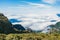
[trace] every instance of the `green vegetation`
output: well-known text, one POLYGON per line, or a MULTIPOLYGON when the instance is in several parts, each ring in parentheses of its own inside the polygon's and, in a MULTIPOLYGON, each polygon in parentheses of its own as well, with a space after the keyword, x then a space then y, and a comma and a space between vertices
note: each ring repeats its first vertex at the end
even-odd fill
POLYGON ((5 34, 0 34, 0 40, 60 40, 60 34, 56 33, 52 34, 40 33, 24 33, 22 34, 7 34, 9 35, 5 34))
POLYGON ((60 33, 60 22, 58 22, 54 25, 50 25, 50 30, 49 28, 50 32, 48 33, 60 33))

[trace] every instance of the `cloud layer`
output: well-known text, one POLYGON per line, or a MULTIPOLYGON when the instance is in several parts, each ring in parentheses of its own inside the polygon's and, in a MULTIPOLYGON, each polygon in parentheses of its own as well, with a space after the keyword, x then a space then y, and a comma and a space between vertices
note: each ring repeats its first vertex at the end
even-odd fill
POLYGON ((43 2, 51 4, 53 4, 57 1, 55 0, 43 0, 43 2))
MULTIPOLYGON (((14 24, 20 24, 26 28, 28 27, 32 29, 33 30, 41 30, 45 28, 49 25, 54 24, 59 21, 60 21, 60 20, 56 15, 58 12, 56 8, 51 5, 42 4, 29 2, 23 1, 21 2, 26 3, 25 5, 21 5, 10 7, 4 8, 0 8, 1 10, 0 11, 4 13, 6 17, 7 15, 8 19, 13 19, 22 20, 22 22, 11 23, 14 24), (51 22, 51 20, 58 20, 55 22, 51 22)), ((44 0, 44 2, 50 3, 54 3, 52 0, 48 1, 49 0, 44 0)))

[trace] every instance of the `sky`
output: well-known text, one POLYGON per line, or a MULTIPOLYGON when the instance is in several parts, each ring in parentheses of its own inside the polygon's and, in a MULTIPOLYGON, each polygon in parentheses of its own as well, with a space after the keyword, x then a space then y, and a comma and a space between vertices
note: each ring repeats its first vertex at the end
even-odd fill
MULTIPOLYGON (((60 17, 57 17, 56 14, 60 14, 60 0, 0 0, 0 12, 4 14, 4 15, 8 17, 8 19, 12 19, 13 18, 18 20, 22 20, 23 21, 18 23, 21 24, 25 27, 28 27, 34 30, 38 30, 43 29, 48 25, 49 25, 53 24, 49 21, 54 20, 58 20, 59 22, 60 18, 60 17), (37 26, 38 26, 38 27, 37 28, 37 26)), ((15 25, 17 23, 16 21, 15 25)), ((55 24, 55 23, 54 22, 54 24, 55 24)))
POLYGON ((48 11, 52 12, 50 11, 58 12, 59 14, 60 8, 60 1, 58 0, 0 0, 0 6, 1 4, 0 8, 0 12, 8 14, 6 13, 11 13, 9 14, 14 13, 12 14, 17 13, 21 13, 21 14, 24 13, 34 13, 35 10, 36 12, 35 13, 39 11, 40 9, 41 13, 39 14, 42 14, 42 11, 48 11), (17 10, 18 10, 18 11, 17 12, 17 10), (22 12, 22 11, 23 11, 24 12, 22 12), (29 12, 26 12, 27 11, 29 12))

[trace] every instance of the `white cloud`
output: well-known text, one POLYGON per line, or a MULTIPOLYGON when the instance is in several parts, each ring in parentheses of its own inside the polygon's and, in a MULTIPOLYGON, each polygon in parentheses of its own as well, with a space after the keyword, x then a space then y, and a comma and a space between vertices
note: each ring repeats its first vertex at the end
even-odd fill
POLYGON ((51 4, 53 4, 57 1, 55 0, 43 0, 43 2, 51 4))
POLYGON ((31 6, 43 8, 50 8, 52 6, 48 5, 36 3, 28 2, 25 1, 21 1, 24 2, 31 6))
POLYGON ((25 27, 29 27, 34 30, 42 30, 43 29, 48 25, 53 24, 49 21, 52 19, 54 19, 58 20, 58 18, 56 16, 57 10, 52 6, 44 4, 40 4, 28 2, 25 2, 29 5, 22 6, 24 5, 19 5, 15 7, 10 7, 2 9, 1 7, 1 12, 5 13, 5 14, 9 19, 13 18, 24 21, 20 23, 21 22, 15 23, 12 24, 20 24, 25 27))
MULTIPOLYGON (((54 24, 59 21, 60 21, 58 17, 55 15, 50 14, 48 15, 43 15, 45 16, 41 15, 42 16, 37 15, 33 14, 35 15, 30 14, 33 16, 28 16, 24 15, 22 15, 26 17, 20 17, 16 19, 20 20, 19 19, 23 21, 21 22, 17 22, 12 24, 20 24, 26 28, 28 27, 32 29, 33 30, 38 31, 36 30, 41 30, 45 28, 49 25, 54 24), (58 20, 55 22, 49 22, 52 20, 58 20)), ((17 15, 16 17, 18 17, 17 15)))

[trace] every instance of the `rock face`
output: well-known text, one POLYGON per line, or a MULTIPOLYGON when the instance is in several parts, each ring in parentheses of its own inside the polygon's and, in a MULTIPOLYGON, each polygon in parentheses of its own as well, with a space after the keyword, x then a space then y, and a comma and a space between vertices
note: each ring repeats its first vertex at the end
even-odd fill
POLYGON ((25 29, 22 25, 18 24, 14 24, 16 25, 13 25, 13 27, 15 30, 16 31, 25 31, 25 29))
POLYGON ((9 22, 7 17, 5 17, 1 12, 0 14, 0 33, 10 33, 14 32, 14 30, 11 23, 9 22))

